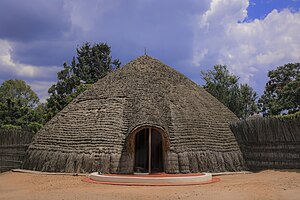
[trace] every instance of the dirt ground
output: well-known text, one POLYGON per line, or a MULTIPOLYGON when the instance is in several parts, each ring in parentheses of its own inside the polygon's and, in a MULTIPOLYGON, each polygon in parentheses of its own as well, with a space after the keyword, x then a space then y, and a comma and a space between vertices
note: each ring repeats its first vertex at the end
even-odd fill
POLYGON ((0 200, 77 200, 82 199, 86 200, 107 199, 111 200, 116 199, 128 200, 141 199, 168 199, 172 200, 181 199, 220 199, 224 200, 261 199, 267 200, 271 199, 294 200, 300 200, 300 170, 267 170, 256 173, 228 175, 218 176, 222 180, 216 183, 203 185, 191 186, 122 186, 95 184, 82 181, 83 177, 79 176, 55 175, 47 175, 12 172, 8 172, 0 174, 0 200))

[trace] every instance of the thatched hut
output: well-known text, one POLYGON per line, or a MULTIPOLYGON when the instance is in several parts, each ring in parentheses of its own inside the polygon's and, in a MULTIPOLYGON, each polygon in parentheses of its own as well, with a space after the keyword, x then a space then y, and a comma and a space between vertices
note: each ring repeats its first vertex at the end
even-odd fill
POLYGON ((27 152, 24 168, 45 171, 72 172, 82 172, 99 171, 106 173, 159 172, 174 173, 187 173, 203 171, 217 172, 222 171, 236 171, 244 169, 244 161, 240 149, 232 132, 229 127, 229 123, 239 119, 220 102, 199 86, 180 73, 151 57, 144 55, 130 62, 123 67, 108 75, 93 85, 69 104, 38 132, 27 152))

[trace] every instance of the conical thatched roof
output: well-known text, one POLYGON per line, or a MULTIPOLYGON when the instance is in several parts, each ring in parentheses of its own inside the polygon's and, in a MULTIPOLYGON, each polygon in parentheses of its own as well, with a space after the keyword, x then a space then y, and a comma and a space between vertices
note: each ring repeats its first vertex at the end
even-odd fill
POLYGON ((165 171, 169 173, 185 173, 203 171, 234 171, 243 169, 244 163, 239 147, 234 136, 229 127, 230 122, 237 120, 236 116, 220 102, 203 89, 183 75, 154 58, 144 55, 130 62, 123 67, 101 79, 67 106, 39 131, 28 150, 24 166, 25 168, 48 171, 85 172, 99 170, 112 173, 133 173, 133 158, 131 145, 132 141, 131 133, 141 127, 147 126, 156 127, 164 131, 166 144, 165 151, 165 171))

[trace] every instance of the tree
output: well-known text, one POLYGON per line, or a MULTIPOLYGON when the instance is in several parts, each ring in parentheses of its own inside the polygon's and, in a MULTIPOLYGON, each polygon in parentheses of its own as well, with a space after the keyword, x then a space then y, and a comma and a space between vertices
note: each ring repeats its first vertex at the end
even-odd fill
POLYGON ((269 71, 268 74, 269 80, 265 87, 264 93, 259 100, 259 105, 261 110, 265 116, 278 115, 287 113, 291 114, 295 113, 300 110, 300 63, 296 63, 292 64, 287 64, 277 67, 277 69, 269 71))
POLYGON ((226 106, 234 113, 240 118, 246 118, 256 113, 257 111, 257 103, 256 105, 257 94, 249 85, 245 84, 238 84, 239 77, 234 75, 230 73, 226 66, 222 65, 215 65, 213 70, 201 71, 202 77, 206 82, 204 86, 203 86, 206 90, 220 101, 226 106))
POLYGON ((24 106, 28 107, 33 108, 39 103, 39 99, 35 92, 31 90, 31 86, 27 85, 25 81, 15 79, 17 80, 8 80, 2 83, 0 87, 0 102, 4 102, 11 101, 10 103, 15 103, 17 102, 20 106, 24 106))
POLYGON ((249 85, 245 84, 240 84, 239 90, 240 94, 240 99, 239 110, 240 114, 239 115, 237 115, 244 119, 249 117, 250 116, 256 114, 254 113, 258 113, 258 107, 257 102, 258 96, 257 94, 249 85))
POLYGON ((77 51, 77 57, 72 59, 71 66, 66 63, 63 64, 64 69, 57 74, 58 80, 56 84, 52 85, 48 92, 50 97, 47 101, 47 111, 48 115, 46 117, 49 121, 54 115, 60 111, 67 105, 76 97, 81 93, 86 90, 89 86, 105 76, 108 73, 120 67, 121 64, 119 60, 112 60, 110 47, 105 43, 94 44, 92 47, 89 43, 84 43, 81 47, 76 49, 77 51))
POLYGON ((8 80, 3 82, 0 88, 0 127, 5 128, 29 128, 30 130, 29 124, 33 122, 42 126, 43 121, 41 116, 35 111, 39 104, 39 99, 35 92, 31 88, 25 81, 21 80, 8 80))

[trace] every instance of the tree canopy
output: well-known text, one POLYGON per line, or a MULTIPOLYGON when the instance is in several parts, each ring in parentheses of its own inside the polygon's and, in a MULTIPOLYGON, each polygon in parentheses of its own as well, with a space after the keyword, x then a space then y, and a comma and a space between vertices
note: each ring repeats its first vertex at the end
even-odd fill
POLYGON ((43 120, 42 113, 36 110, 39 106, 39 99, 35 92, 31 88, 24 80, 8 80, 2 83, 0 87, 0 128, 16 128, 18 129, 23 128, 30 129, 35 131, 42 126, 43 120))
POLYGON ((76 97, 85 90, 92 84, 104 77, 108 73, 120 67, 121 63, 118 59, 113 60, 111 56, 111 51, 110 47, 105 43, 101 43, 92 45, 88 43, 84 43, 81 47, 76 49, 77 53, 76 59, 74 56, 70 65, 65 62, 63 65, 64 69, 58 72, 57 76, 58 80, 56 84, 52 85, 48 92, 50 96, 47 102, 47 120, 49 120, 57 113, 61 110, 67 105, 76 97))
POLYGON ((278 115, 286 113, 291 114, 295 113, 300 110, 300 63, 295 63, 293 65, 292 63, 277 67, 277 69, 269 71, 268 75, 269 79, 265 87, 264 93, 259 100, 259 104, 262 112, 265 116, 278 115))
POLYGON ((247 84, 238 84, 239 77, 234 75, 230 73, 226 66, 222 65, 215 65, 213 70, 201 71, 202 77, 206 82, 203 87, 211 94, 215 97, 231 110, 234 113, 240 118, 246 118, 258 112, 257 105, 256 101, 258 97, 256 92, 247 84))

